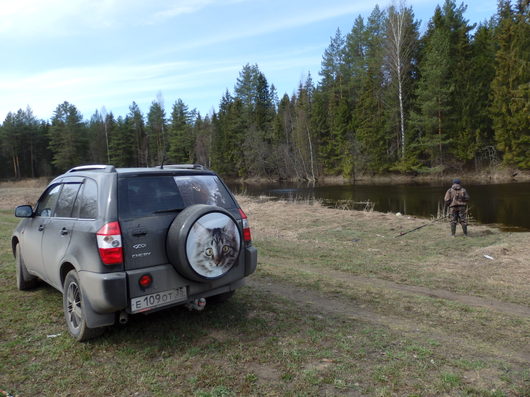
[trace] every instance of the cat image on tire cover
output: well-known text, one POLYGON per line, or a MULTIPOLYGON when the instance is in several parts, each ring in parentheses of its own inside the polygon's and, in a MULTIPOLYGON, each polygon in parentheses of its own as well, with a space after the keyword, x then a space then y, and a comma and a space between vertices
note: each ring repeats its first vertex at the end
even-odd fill
POLYGON ((189 262, 194 271, 204 277, 213 278, 221 276, 231 269, 235 262, 239 254, 240 246, 240 237, 236 225, 231 218, 221 213, 210 213, 197 220, 191 229, 187 239, 186 250, 189 262))

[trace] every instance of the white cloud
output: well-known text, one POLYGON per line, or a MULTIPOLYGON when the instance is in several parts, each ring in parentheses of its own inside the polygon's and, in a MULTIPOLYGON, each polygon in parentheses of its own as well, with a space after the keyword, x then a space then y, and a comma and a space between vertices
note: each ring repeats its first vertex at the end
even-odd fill
POLYGON ((131 0, 0 0, 0 36, 13 37, 58 37, 71 34, 77 31, 86 31, 104 29, 118 29, 124 27, 131 27, 153 23, 186 14, 197 12, 206 7, 219 2, 219 0, 159 0, 155 1, 131 0))
POLYGON ((14 112, 29 105, 38 118, 49 118, 58 104, 67 101, 86 111, 91 111, 93 103, 100 103, 111 109, 118 97, 122 106, 128 105, 124 100, 130 103, 138 97, 152 96, 159 90, 177 90, 184 94, 189 91, 205 88, 217 76, 224 73, 234 74, 241 66, 224 62, 198 64, 187 62, 168 62, 164 63, 131 66, 121 65, 56 69, 28 76, 4 75, 0 76, 0 90, 3 94, 0 98, 0 118, 10 112, 14 112))

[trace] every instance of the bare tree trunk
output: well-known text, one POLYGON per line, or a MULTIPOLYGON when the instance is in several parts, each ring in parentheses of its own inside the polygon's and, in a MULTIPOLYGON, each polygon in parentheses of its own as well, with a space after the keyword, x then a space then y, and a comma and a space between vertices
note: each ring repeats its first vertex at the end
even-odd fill
POLYGON ((34 151, 33 142, 31 142, 30 147, 30 158, 31 176, 33 178, 35 178, 35 168, 34 161, 35 163, 34 156, 34 151))
POLYGON ((16 161, 14 153, 13 153, 12 157, 13 167, 14 177, 17 178, 18 178, 17 171, 16 161))
POLYGON ((110 157, 109 147, 108 130, 107 125, 107 121, 105 118, 104 124, 104 128, 106 140, 106 144, 107 158, 108 163, 106 164, 111 164, 110 157))
POLYGON ((407 76, 407 72, 410 66, 410 61, 413 44, 412 40, 407 34, 407 23, 411 23, 406 19, 411 17, 410 12, 406 7, 404 1, 401 1, 397 9, 394 5, 389 8, 388 12, 387 39, 386 46, 388 66, 396 81, 397 85, 397 95, 399 104, 400 132, 400 153, 402 160, 405 156, 406 149, 405 134, 405 118, 404 101, 403 84, 407 76))
POLYGON ((316 180, 315 176, 314 165, 313 150, 311 137, 309 127, 308 129, 307 122, 306 123, 306 129, 308 140, 310 155, 311 178, 311 181, 315 182, 314 181, 316 180))
POLYGON ((400 112, 400 121, 401 143, 401 158, 404 159, 405 155, 405 132, 404 119, 405 119, 404 115, 403 96, 402 91, 401 70, 399 70, 398 75, 398 93, 400 112))
POLYGON ((442 142, 442 113, 439 109, 438 114, 438 129, 439 143, 440 163, 441 164, 443 164, 442 142))
POLYGON ((104 130, 106 142, 107 162, 107 164, 111 164, 110 158, 109 145, 108 131, 107 122, 107 111, 104 105, 101 109, 101 114, 104 127, 104 130))

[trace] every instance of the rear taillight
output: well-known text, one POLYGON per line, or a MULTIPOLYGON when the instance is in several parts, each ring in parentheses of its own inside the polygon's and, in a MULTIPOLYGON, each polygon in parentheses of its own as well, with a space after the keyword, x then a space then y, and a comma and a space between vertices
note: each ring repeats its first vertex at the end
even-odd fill
POLYGON ((243 231, 243 235, 244 241, 248 243, 252 241, 251 235, 251 231, 249 225, 248 219, 246 215, 241 208, 239 211, 241 216, 243 231))
POLYGON ((107 265, 119 264, 123 262, 123 254, 121 232, 120 226, 118 222, 110 222, 105 225, 96 233, 99 252, 102 262, 107 265))

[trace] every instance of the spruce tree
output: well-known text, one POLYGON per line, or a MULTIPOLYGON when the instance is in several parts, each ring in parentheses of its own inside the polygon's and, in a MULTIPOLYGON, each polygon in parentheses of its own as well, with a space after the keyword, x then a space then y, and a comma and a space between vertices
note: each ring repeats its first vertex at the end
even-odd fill
POLYGON ((335 35, 331 38, 330 43, 323 56, 320 73, 322 79, 315 93, 313 114, 314 120, 313 124, 317 130, 319 142, 319 156, 322 160, 322 165, 326 174, 342 174, 345 159, 347 155, 347 133, 349 125, 349 118, 341 117, 344 113, 344 109, 348 107, 348 96, 346 92, 346 83, 344 71, 344 54, 345 40, 338 28, 335 35))
POLYGON ((450 116, 452 94, 455 88, 451 79, 450 62, 450 41, 449 32, 443 23, 443 15, 441 9, 437 7, 434 15, 430 22, 421 63, 419 69, 421 76, 416 89, 417 110, 411 115, 416 134, 413 146, 415 150, 414 156, 425 166, 432 167, 443 165, 444 147, 448 142, 448 128, 450 116))
POLYGON ((166 159, 168 146, 167 137, 167 130, 165 114, 163 103, 159 98, 151 104, 147 117, 147 123, 146 128, 148 135, 150 157, 149 158, 149 165, 161 165, 166 159))
POLYGON ((490 111, 491 103, 491 84, 495 75, 495 57, 496 47, 492 22, 480 24, 474 35, 471 45, 472 55, 471 59, 466 107, 468 110, 464 116, 463 122, 466 127, 467 139, 467 144, 460 148, 465 154, 466 158, 475 158, 475 167, 485 165, 489 166, 495 164, 497 160, 493 127, 490 111))
POLYGON ((168 151, 168 161, 176 163, 189 163, 194 161, 194 142, 193 131, 191 123, 191 113, 188 108, 180 98, 173 104, 168 131, 169 150, 168 151))
POLYGON ((530 5, 526 1, 521 1, 513 8, 510 1, 500 1, 498 17, 499 21, 496 33, 496 38, 499 46, 496 56, 496 70, 495 77, 492 83, 492 95, 493 99, 491 110, 497 148, 502 152, 504 163, 526 169, 530 168, 530 24, 529 15, 530 5))
POLYGON ((145 126, 144 116, 136 103, 134 101, 129 108, 129 112, 127 116, 127 119, 133 131, 135 149, 134 166, 143 167, 149 165, 149 151, 148 138, 145 126))

